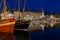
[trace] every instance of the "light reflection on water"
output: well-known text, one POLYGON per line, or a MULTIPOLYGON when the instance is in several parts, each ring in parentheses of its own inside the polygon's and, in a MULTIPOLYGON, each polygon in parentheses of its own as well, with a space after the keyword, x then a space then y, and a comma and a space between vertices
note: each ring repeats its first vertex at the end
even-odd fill
POLYGON ((14 34, 6 33, 0 33, 0 40, 14 40, 13 37, 14 39, 14 34))
POLYGON ((50 28, 52 27, 48 28, 44 28, 46 29, 43 31, 34 32, 30 32, 30 34, 31 40, 60 40, 60 28, 54 27, 56 28, 50 28))
POLYGON ((22 31, 16 31, 12 34, 13 33, 0 33, 0 40, 30 40, 30 38, 28 32, 22 31))
POLYGON ((16 38, 14 39, 21 40, 31 40, 29 34, 29 32, 25 31, 16 31, 15 29, 15 33, 14 33, 16 38))
POLYGON ((49 27, 51 28, 45 28, 45 30, 43 31, 39 31, 31 32, 21 31, 17 31, 15 30, 14 34, 6 33, 0 33, 0 40, 60 40, 60 28, 55 27, 53 28, 49 27))

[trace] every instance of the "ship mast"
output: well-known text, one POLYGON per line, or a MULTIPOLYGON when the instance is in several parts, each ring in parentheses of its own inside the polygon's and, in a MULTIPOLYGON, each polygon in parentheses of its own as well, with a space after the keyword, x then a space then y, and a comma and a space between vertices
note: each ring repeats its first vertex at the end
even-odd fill
POLYGON ((4 0, 4 14, 3 15, 6 20, 6 0, 4 0))
POLYGON ((24 5, 23 9, 22 18, 24 18, 24 13, 26 4, 26 0, 24 0, 24 5))
POLYGON ((20 8, 20 0, 18 0, 18 5, 19 17, 19 22, 20 20, 20 15, 21 17, 20 8))
POLYGON ((42 16, 45 17, 43 7, 42 9, 42 16))

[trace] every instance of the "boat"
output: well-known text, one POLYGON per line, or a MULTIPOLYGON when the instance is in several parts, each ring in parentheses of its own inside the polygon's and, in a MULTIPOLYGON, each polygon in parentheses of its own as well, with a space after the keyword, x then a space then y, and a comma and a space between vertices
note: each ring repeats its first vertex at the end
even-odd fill
POLYGON ((6 5, 6 0, 2 0, 4 1, 4 7, 3 11, 4 9, 3 15, 4 19, 0 19, 0 32, 12 33, 14 32, 14 28, 16 20, 16 18, 15 17, 11 18, 8 19, 6 16, 7 15, 6 12, 7 11, 6 8, 7 10, 6 5))
POLYGON ((18 6, 19 16, 19 20, 16 21, 15 28, 18 29, 27 29, 29 26, 30 20, 25 20, 24 18, 24 14, 26 2, 26 0, 24 0, 24 3, 23 12, 20 13, 20 0, 18 0, 18 6))

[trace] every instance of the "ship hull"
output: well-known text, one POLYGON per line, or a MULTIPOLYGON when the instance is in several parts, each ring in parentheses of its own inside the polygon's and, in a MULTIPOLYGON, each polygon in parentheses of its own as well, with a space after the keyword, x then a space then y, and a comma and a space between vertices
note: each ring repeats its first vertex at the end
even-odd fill
POLYGON ((27 29, 29 26, 29 24, 21 24, 19 25, 15 25, 15 28, 20 29, 27 29))
POLYGON ((0 20, 0 32, 4 32, 13 33, 14 32, 14 28, 16 19, 14 18, 10 18, 12 19, 6 19, 0 20))
POLYGON ((22 29, 27 29, 29 26, 30 21, 17 21, 15 27, 15 28, 22 29))

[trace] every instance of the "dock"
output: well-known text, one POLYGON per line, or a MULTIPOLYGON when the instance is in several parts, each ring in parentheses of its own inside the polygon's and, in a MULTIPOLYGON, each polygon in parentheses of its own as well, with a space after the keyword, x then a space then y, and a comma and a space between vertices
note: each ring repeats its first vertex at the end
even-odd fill
MULTIPOLYGON (((28 20, 27 18, 31 18, 29 19, 31 21, 29 23, 25 23, 30 25, 29 26, 27 29, 14 29, 17 30, 29 31, 33 31, 40 30, 44 30, 46 23, 49 27, 51 24, 52 28, 53 26, 56 22, 55 18, 54 20, 54 15, 51 21, 50 23, 50 18, 48 18, 48 21, 44 14, 43 12, 42 14, 44 15, 41 15, 45 17, 41 20, 40 19, 41 13, 37 13, 33 12, 26 13, 25 11, 24 16, 25 17, 26 17, 26 20, 27 22, 28 20), (25 16, 30 15, 28 17, 25 16)), ((24 24, 23 21, 21 24, 21 22, 16 25, 19 25, 24 24)), ((18 16, 17 14, 16 16, 18 16)))

